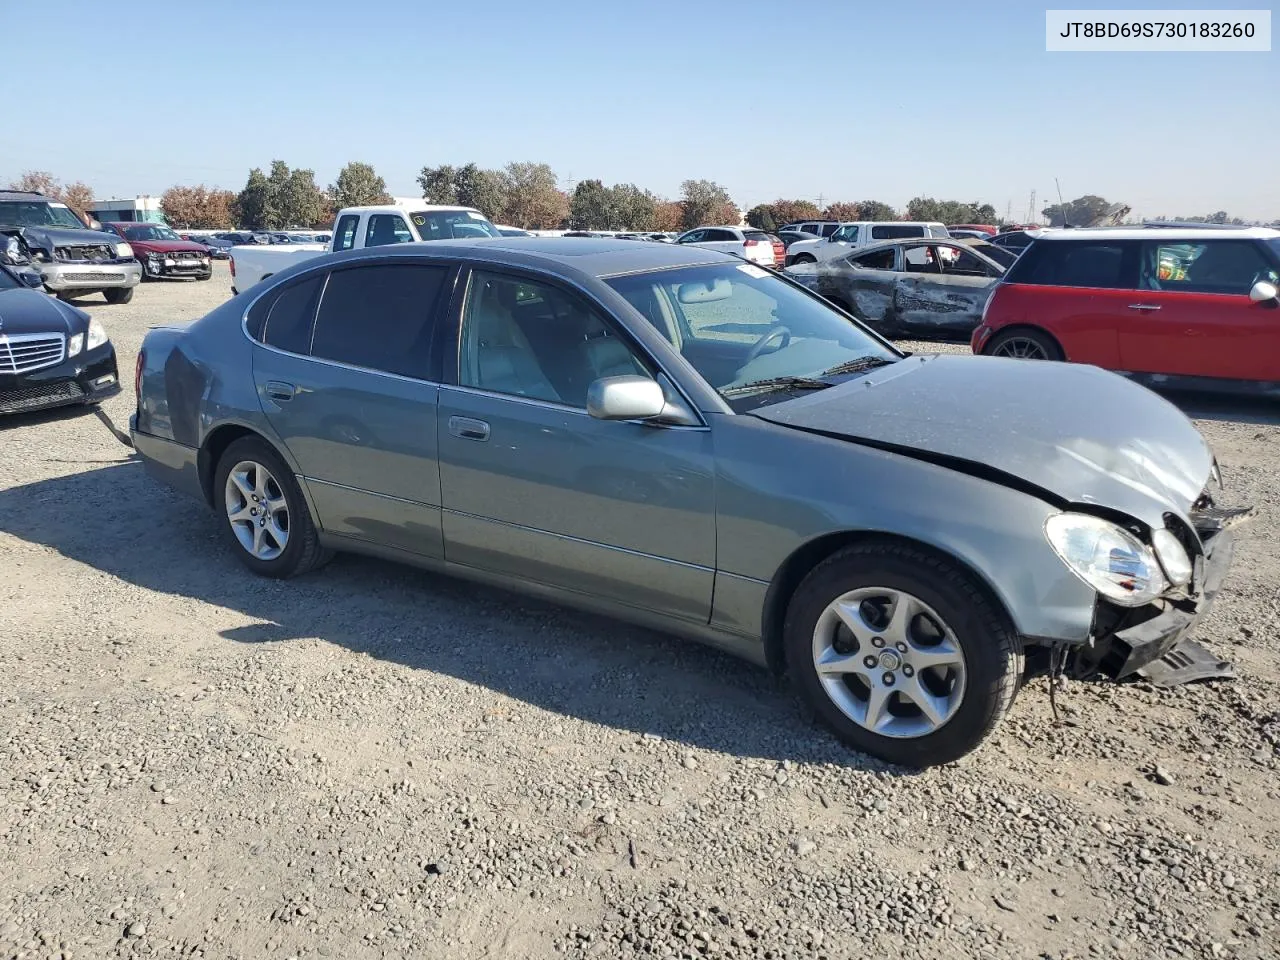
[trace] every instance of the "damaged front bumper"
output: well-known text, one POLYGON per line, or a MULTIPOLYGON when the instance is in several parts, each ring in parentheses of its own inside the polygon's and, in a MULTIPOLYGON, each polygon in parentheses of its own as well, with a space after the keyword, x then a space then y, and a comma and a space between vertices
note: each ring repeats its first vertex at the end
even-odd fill
POLYGON ((1068 675, 1078 678, 1099 674, 1118 680, 1129 677, 1166 655, 1190 634, 1211 608, 1230 568, 1234 547, 1231 527, 1248 516, 1252 510, 1208 510, 1198 518, 1197 526, 1204 552, 1195 562, 1195 575, 1184 596, 1164 598, 1148 606, 1134 610, 1100 606, 1097 618, 1099 629, 1094 639, 1072 651, 1065 664, 1068 675))

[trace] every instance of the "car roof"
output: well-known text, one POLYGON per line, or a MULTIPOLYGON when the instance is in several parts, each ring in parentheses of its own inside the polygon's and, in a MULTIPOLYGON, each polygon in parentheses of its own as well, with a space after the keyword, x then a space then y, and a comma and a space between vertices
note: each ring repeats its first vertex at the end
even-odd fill
POLYGON ((1104 238, 1119 240, 1147 240, 1155 238, 1174 240, 1205 240, 1231 238, 1266 239, 1280 238, 1280 230, 1266 227, 1241 227, 1236 229, 1171 227, 1165 228, 1141 227, 1096 227, 1092 228, 1061 228, 1026 232, 1038 240, 1055 242, 1104 238))
POLYGON ((407 211, 416 212, 468 212, 481 213, 476 208, 457 205, 433 205, 425 203, 419 204, 384 204, 359 206, 343 208, 340 214, 357 213, 403 213, 407 211))
POLYGON ((438 256, 485 261, 503 265, 584 274, 600 279, 629 274, 689 266, 723 263, 742 263, 742 258, 697 246, 639 243, 611 238, 538 237, 534 236, 430 241, 394 244, 354 250, 332 255, 335 260, 361 259, 392 256, 438 256))
POLYGON ((42 200, 48 202, 52 202, 52 198, 37 192, 6 190, 0 190, 0 202, 7 201, 23 201, 42 200))

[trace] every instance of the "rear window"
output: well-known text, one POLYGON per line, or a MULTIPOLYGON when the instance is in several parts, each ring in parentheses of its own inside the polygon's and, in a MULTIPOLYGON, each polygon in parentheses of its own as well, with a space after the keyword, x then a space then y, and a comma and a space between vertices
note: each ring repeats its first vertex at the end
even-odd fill
POLYGON ((1007 275, 1010 282, 1023 284, 1115 289, 1131 289, 1136 287, 1136 244, 1132 242, 1104 242, 1046 241, 1042 240, 1031 245, 1014 264, 1007 275))
POLYGON ((743 235, 745 240, 768 241, 770 240, 769 235, 762 231, 743 230, 743 235))
POLYGON ((944 226, 940 225, 932 225, 928 227, 928 235, 935 238, 950 238, 950 231, 944 226))
POLYGON ((872 239, 896 239, 926 236, 924 226, 914 225, 874 225, 871 230, 872 239))

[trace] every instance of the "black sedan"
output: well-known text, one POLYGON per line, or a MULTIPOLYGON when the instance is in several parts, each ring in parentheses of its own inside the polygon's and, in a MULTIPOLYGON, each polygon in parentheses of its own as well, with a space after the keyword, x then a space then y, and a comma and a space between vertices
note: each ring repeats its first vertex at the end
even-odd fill
MULTIPOLYGON (((33 288, 29 280, 10 266, 0 265, 0 414, 25 412, 73 404, 94 403, 120 392, 115 351, 101 323, 82 310, 33 288)), ((26 276, 38 280, 35 273, 26 276)))

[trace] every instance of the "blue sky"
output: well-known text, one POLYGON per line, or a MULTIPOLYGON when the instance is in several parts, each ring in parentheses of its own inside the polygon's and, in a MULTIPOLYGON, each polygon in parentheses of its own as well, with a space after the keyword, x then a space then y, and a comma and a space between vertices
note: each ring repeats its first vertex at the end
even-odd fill
POLYGON ((1221 209, 1250 218, 1280 218, 1280 124, 1275 120, 1280 54, 1046 53, 1044 6, 1013 0, 918 0, 910 4, 809 0, 805 3, 713 0, 412 2, 408 0, 223 0, 139 5, 60 0, 56 26, 33 14, 30 22, 44 40, 54 28, 59 42, 3 46, 10 110, 0 138, 0 182, 33 168, 89 183, 99 197, 157 194, 176 182, 240 189, 251 166, 267 167, 274 157, 313 170, 325 186, 348 159, 371 161, 396 195, 416 195, 415 173, 424 165, 544 160, 563 178, 632 182, 673 198, 686 177, 718 180, 744 206, 777 198, 880 199, 899 206, 915 195, 986 201, 1021 218, 1034 188, 1040 207, 1054 199, 1057 176, 1068 199, 1088 192, 1129 203, 1139 215, 1192 215, 1221 209), (19 124, 13 109, 26 100, 33 123, 19 124))

